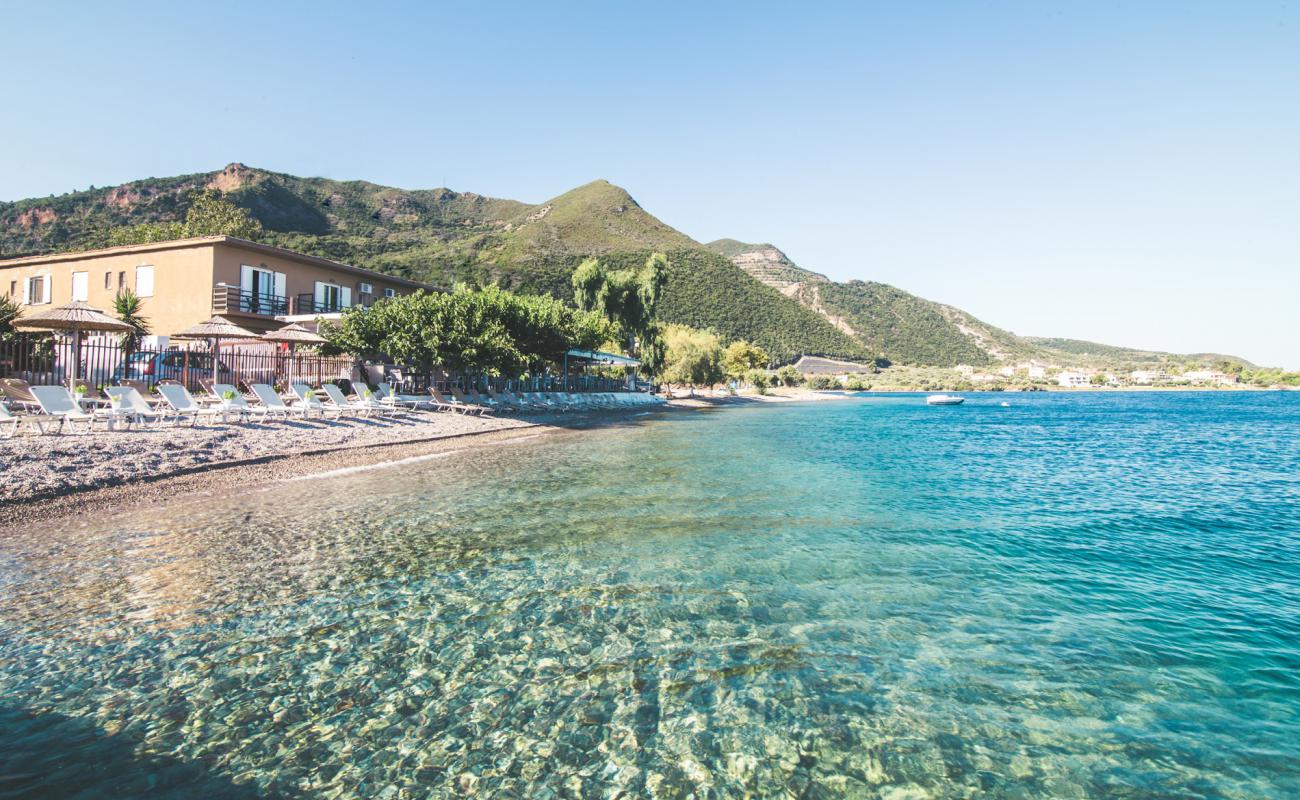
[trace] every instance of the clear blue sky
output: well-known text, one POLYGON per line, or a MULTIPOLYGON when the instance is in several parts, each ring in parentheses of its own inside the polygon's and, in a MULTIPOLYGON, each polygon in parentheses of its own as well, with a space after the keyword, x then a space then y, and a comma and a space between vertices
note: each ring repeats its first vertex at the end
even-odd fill
POLYGON ((624 186, 653 214, 701 241, 725 237, 776 243, 801 265, 841 278, 877 279, 955 306, 1021 334, 1068 336, 1177 351, 1224 350, 1264 363, 1300 368, 1300 2, 916 3, 887 4, 629 3, 211 3, 104 4, 8 3, 0 8, 0 72, 6 79, 0 138, 0 199, 10 200, 157 176, 216 169, 231 161, 303 175, 358 178, 410 188, 440 186, 537 202, 599 176, 624 186))

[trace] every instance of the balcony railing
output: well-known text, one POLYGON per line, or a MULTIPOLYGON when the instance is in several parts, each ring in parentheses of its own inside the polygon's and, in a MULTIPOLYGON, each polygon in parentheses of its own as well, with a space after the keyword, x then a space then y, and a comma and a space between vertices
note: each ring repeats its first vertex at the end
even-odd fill
POLYGON ((239 287, 218 283, 213 289, 212 312, 216 314, 235 312, 269 316, 279 316, 288 314, 289 305, 288 297, 256 293, 244 290, 239 287))
POLYGON ((296 295, 294 304, 295 314, 319 314, 340 313, 350 306, 345 306, 338 302, 323 302, 317 301, 313 293, 304 293, 296 295))

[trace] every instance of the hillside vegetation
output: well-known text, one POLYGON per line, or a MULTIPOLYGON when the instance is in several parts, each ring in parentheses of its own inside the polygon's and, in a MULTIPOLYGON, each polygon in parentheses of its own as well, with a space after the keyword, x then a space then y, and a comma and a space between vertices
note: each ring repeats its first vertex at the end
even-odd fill
POLYGON ((440 286, 497 284, 513 291, 571 299, 570 274, 585 257, 597 256, 616 266, 642 262, 650 250, 670 253, 668 279, 661 307, 664 321, 713 330, 728 341, 743 337, 765 348, 776 361, 789 362, 804 354, 860 361, 883 359, 902 364, 945 366, 1036 359, 1064 364, 1091 363, 1099 358, 1242 361, 1218 355, 1180 356, 1114 348, 1058 339, 1026 339, 982 322, 958 309, 926 300, 886 284, 866 281, 836 282, 792 263, 776 246, 722 239, 703 246, 649 214, 623 189, 602 180, 589 182, 538 205, 445 189, 407 190, 365 182, 300 177, 233 164, 218 171, 136 181, 118 186, 0 204, 0 258, 107 246, 114 228, 182 221, 194 197, 208 188, 247 211, 262 225, 261 241, 440 286))

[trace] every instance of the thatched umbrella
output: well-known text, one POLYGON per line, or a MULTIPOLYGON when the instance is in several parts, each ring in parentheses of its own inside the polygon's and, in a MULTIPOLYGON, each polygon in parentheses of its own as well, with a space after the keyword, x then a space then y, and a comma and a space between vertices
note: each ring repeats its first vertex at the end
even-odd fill
POLYGON ((213 383, 220 381, 218 360, 220 340, 224 338, 258 338, 256 333, 234 324, 220 315, 216 315, 205 321, 176 333, 172 334, 173 338, 188 339, 210 339, 212 343, 213 371, 213 383))
POLYGON ((324 337, 296 323, 291 323, 280 329, 268 332, 262 335, 261 339, 272 342, 283 342, 289 344, 290 358, 290 366, 288 372, 288 379, 292 384, 294 363, 294 353, 298 344, 321 344, 327 341, 324 337))
POLYGON ((132 326, 109 316, 81 301, 74 301, 65 305, 13 320, 10 325, 16 329, 46 330, 55 331, 71 331, 74 343, 74 350, 71 368, 69 372, 69 389, 74 390, 80 363, 81 345, 81 333, 87 330, 123 332, 133 330, 132 326))

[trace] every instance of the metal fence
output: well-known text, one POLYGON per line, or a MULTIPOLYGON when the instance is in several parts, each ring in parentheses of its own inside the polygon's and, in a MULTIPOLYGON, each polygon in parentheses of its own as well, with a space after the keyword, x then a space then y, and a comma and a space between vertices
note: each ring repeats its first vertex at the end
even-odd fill
MULTIPOLYGON (((106 338, 92 338, 81 345, 77 377, 94 386, 113 385, 124 379, 144 381, 152 386, 163 380, 179 381, 194 391, 201 387, 200 381, 214 378, 214 365, 211 350, 194 348, 143 349, 126 353, 117 341, 106 338)), ((312 354, 291 353, 268 344, 249 347, 222 347, 219 353, 216 376, 221 383, 257 383, 286 384, 291 380, 318 385, 322 382, 351 377, 353 362, 350 357, 327 358, 312 354)), ((75 352, 70 338, 21 335, 0 343, 0 377, 19 378, 31 384, 59 384, 67 380, 75 352)))
MULTIPOLYGON (((357 364, 350 356, 324 357, 309 353, 291 353, 268 343, 247 346, 231 345, 221 347, 217 364, 217 382, 236 384, 240 382, 287 385, 291 380, 317 386, 324 382, 357 378, 372 383, 384 380, 394 383, 403 392, 424 394, 431 385, 447 391, 450 387, 532 392, 612 392, 626 389, 622 379, 599 375, 568 375, 546 373, 516 378, 418 373, 391 365, 366 365, 357 373, 357 364)), ((201 345, 193 347, 146 348, 126 353, 115 337, 92 336, 82 342, 77 377, 93 386, 115 385, 124 379, 143 381, 151 387, 164 380, 178 381, 195 391, 214 377, 212 352, 201 345)), ((33 385, 66 383, 75 351, 70 337, 21 334, 0 342, 0 378, 19 378, 33 385)))

